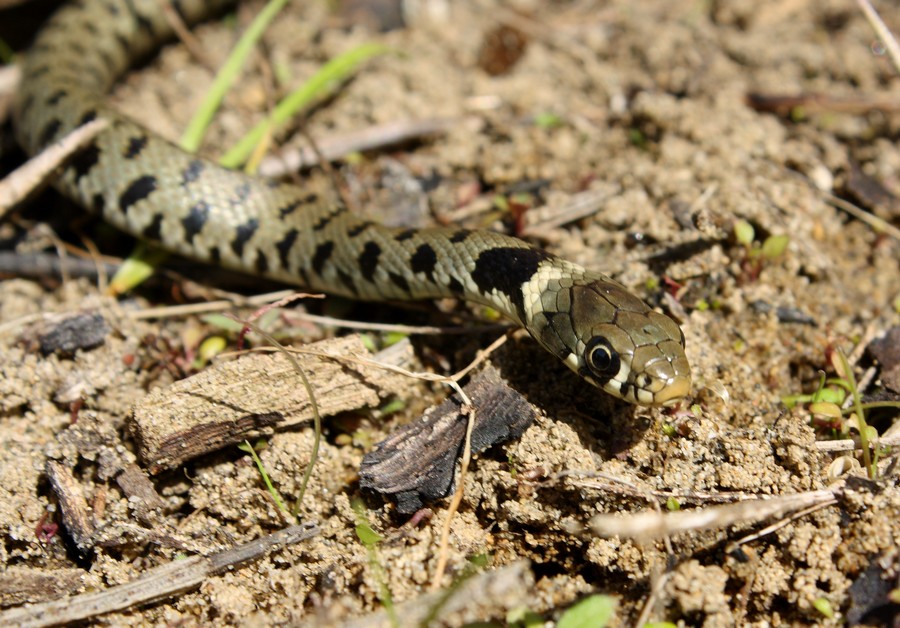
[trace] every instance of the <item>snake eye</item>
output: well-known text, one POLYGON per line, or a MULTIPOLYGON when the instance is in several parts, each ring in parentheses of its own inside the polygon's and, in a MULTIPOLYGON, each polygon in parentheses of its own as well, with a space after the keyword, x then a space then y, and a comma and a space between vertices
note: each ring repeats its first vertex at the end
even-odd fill
POLYGON ((606 338, 598 336, 590 340, 585 351, 585 360, 590 369, 597 375, 607 380, 618 374, 620 367, 620 359, 616 351, 614 351, 606 338))

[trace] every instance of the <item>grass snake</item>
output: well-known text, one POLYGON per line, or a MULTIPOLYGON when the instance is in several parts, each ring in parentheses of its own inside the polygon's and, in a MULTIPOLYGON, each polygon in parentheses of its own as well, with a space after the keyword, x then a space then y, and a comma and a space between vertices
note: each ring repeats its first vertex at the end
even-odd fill
MULTIPOLYGON (((670 405, 690 394, 691 380, 682 331, 672 319, 655 311, 613 279, 561 259, 520 240, 496 232, 448 228, 394 229, 363 219, 339 203, 327 201, 301 187, 249 176, 187 153, 109 108, 103 97, 135 60, 145 57, 174 35, 157 0, 81 0, 64 6, 44 26, 22 62, 23 81, 14 106, 16 137, 32 155, 83 123, 103 116, 111 124, 69 162, 54 184, 65 195, 124 231, 192 258, 362 300, 402 300, 454 297, 491 306, 525 328, 537 342, 587 381, 624 400, 642 405, 670 405)), ((177 0, 171 3, 189 25, 232 3, 223 1, 177 0)))

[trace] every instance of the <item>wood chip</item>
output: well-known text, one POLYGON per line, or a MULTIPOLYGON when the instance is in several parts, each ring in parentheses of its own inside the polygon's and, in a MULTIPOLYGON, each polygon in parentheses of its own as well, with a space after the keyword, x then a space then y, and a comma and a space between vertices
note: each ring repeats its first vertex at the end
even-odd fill
POLYGON ((85 571, 81 569, 56 567, 43 569, 17 566, 11 566, 0 574, 0 605, 9 606, 27 603, 33 603, 56 598, 79 589, 83 587, 86 575, 85 571))
POLYGON ((86 553, 91 549, 94 530, 92 519, 91 510, 85 497, 81 484, 76 480, 67 466, 56 460, 48 460, 46 464, 46 472, 51 485, 59 501, 63 523, 80 552, 86 553))
MULTIPOLYGON (((453 491, 456 462, 461 454, 466 430, 467 416, 460 412, 461 401, 455 396, 446 400, 426 414, 422 419, 399 429, 365 456, 360 471, 360 485, 396 500, 398 512, 406 514, 415 512, 428 502, 448 496, 453 491)), ((505 384, 496 368, 488 367, 463 388, 475 407, 475 422, 472 433, 471 453, 479 453, 494 444, 518 438, 529 427, 536 417, 536 411, 522 395, 505 384)))
MULTIPOLYGON (((176 467, 188 460, 262 433, 303 423, 312 419, 312 412, 305 386, 284 354, 249 354, 233 361, 217 363, 196 375, 150 393, 135 405, 132 429, 138 441, 140 455, 152 474, 176 467)), ((342 356, 378 361, 380 356, 371 356, 357 335, 315 343, 305 349, 335 356, 338 360, 303 354, 297 357, 314 390, 320 414, 324 417, 347 411, 378 406, 382 400, 408 389, 411 379, 378 367, 340 360, 342 356)), ((408 366, 413 352, 407 343, 405 351, 392 350, 398 356, 394 366, 408 366)))

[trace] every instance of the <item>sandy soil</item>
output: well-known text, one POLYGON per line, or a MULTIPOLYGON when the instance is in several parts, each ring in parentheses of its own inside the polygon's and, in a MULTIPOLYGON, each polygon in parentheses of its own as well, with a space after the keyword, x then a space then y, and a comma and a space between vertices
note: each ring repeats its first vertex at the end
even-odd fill
MULTIPOLYGON (((396 224, 447 222, 509 230, 514 225, 491 200, 529 192, 515 203, 555 208, 592 189, 605 198, 588 216, 561 226, 536 226, 545 247, 573 261, 606 271, 681 321, 695 377, 693 402, 676 413, 630 407, 591 390, 526 339, 516 339, 490 359, 541 414, 522 438, 475 458, 450 540, 448 582, 480 554, 495 568, 527 557, 536 581, 517 604, 551 620, 589 592, 607 593, 619 599, 618 625, 643 619, 706 626, 840 624, 872 608, 877 595, 850 594, 865 572, 895 589, 900 539, 900 492, 889 454, 876 484, 855 479, 837 493, 839 499, 736 547, 731 544, 779 519, 742 522, 648 540, 598 537, 587 528, 594 514, 652 511, 676 499, 686 511, 752 496, 791 495, 844 482, 819 444, 832 434, 814 427, 806 408, 786 409, 782 396, 814 391, 837 348, 854 357, 859 376, 873 365, 861 348, 900 322, 900 241, 850 216, 828 202, 832 193, 869 206, 846 191, 852 167, 900 194, 900 117, 875 107, 849 111, 815 102, 781 115, 748 107, 746 94, 813 95, 897 105, 900 83, 865 20, 852 2, 509 2, 504 10, 487 1, 409 3, 406 27, 384 33, 323 3, 296 3, 270 30, 245 82, 231 95, 206 148, 215 155, 259 119, 279 85, 297 86, 326 60, 363 42, 379 41, 398 51, 370 63, 331 99, 309 115, 304 131, 321 140, 384 123, 430 117, 461 119, 440 137, 355 157, 339 167, 350 199, 363 211, 396 224), (758 244, 771 235, 789 235, 785 254, 760 261, 733 237, 737 219, 753 224, 758 244), (524 54, 509 68, 488 34, 502 24, 516 26, 524 54)), ((113 586, 184 554, 210 554, 284 527, 251 461, 232 447, 151 479, 164 502, 158 524, 180 541, 168 544, 149 534, 119 485, 102 475, 103 461, 72 444, 73 424, 99 426, 131 460, 130 407, 147 393, 186 375, 199 339, 222 332, 194 317, 134 322, 133 310, 192 298, 180 282, 166 279, 115 304, 88 278, 62 282, 9 277, 0 283, 0 565, 10 574, 59 573, 58 586, 0 599, 5 606, 113 586), (48 458, 68 464, 93 509, 98 530, 118 530, 117 540, 80 555, 58 521, 57 499, 45 476, 48 458), (36 344, 50 313, 71 313, 99 309, 112 329, 101 346, 71 356, 42 355, 36 344)), ((113 624, 336 622, 380 609, 378 574, 355 532, 356 469, 372 445, 446 393, 440 387, 411 387, 402 410, 386 418, 363 410, 329 424, 300 518, 319 521, 321 534, 149 607, 105 616, 113 624)), ((182 47, 171 47, 143 72, 130 74, 113 98, 122 109, 176 139, 211 79, 182 47)), ((409 528, 388 502, 366 495, 367 519, 385 538, 376 549, 394 602, 413 599, 428 589, 447 503, 433 504, 433 516, 409 528)), ((52 212, 54 229, 92 238, 104 253, 128 252, 123 237, 46 197, 33 203, 19 220, 0 226, 0 242, 23 251, 48 247, 47 231, 35 224, 52 212)), ((295 496, 311 450, 312 430, 300 428, 274 433, 261 457, 282 495, 295 496)), ((422 369, 451 372, 491 339, 482 335, 421 342, 422 369)), ((448 321, 438 311, 361 307, 332 299, 313 308, 355 318, 414 323, 448 321)), ((233 21, 195 29, 216 65, 234 40, 233 21)), ((290 333, 304 343, 335 333, 307 325, 290 333)), ((897 226, 896 200, 870 208, 897 226)), ((897 411, 874 415, 879 432, 887 431, 897 411)), ((900 32, 900 13, 885 3, 887 25, 900 32)), ((499 604, 480 618, 504 622, 508 608, 499 604)), ((257 7, 242 6, 236 21, 243 25, 257 7)), ((312 171, 312 185, 329 186, 328 176, 312 171)), ((289 148, 302 140, 290 134, 279 142, 289 148)), ((881 391, 877 369, 868 391, 881 391)))

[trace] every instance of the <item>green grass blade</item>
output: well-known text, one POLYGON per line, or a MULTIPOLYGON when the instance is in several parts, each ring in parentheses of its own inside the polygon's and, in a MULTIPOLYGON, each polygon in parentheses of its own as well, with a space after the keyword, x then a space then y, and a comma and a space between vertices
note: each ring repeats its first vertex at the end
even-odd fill
POLYGON ((266 470, 262 461, 259 457, 253 445, 247 439, 237 446, 241 450, 249 454, 256 465, 262 479, 274 501, 278 509, 287 514, 291 514, 285 506, 278 491, 272 482, 266 470))
POLYGON ((237 79, 241 69, 264 31, 289 0, 270 0, 264 8, 254 19, 240 39, 217 75, 204 101, 198 109, 182 136, 180 143, 181 147, 188 152, 195 153, 199 148, 206 130, 230 87, 237 79))
POLYGON ((271 129, 275 129, 295 116, 301 110, 317 99, 324 95, 335 85, 340 83, 353 73, 361 63, 376 56, 387 53, 390 49, 382 44, 369 43, 350 50, 330 60, 312 77, 301 86, 278 103, 269 118, 259 123, 220 159, 220 165, 231 168, 236 168, 242 165, 252 153, 255 147, 271 129))
POLYGON ((168 258, 169 254, 160 248, 139 241, 127 259, 120 265, 110 282, 108 289, 109 294, 119 295, 126 293, 138 286, 155 272, 156 267, 168 258))

